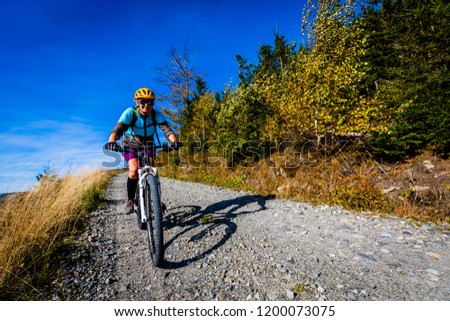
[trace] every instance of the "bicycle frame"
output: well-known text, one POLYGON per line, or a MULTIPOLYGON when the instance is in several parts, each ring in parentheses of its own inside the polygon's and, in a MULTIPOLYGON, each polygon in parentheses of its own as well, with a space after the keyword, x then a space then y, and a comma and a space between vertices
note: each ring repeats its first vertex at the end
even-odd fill
MULTIPOLYGON (((140 215, 141 224, 145 224, 147 221, 147 217, 145 212, 145 206, 144 201, 145 203, 144 192, 145 184, 148 175, 152 175, 156 178, 159 186, 158 171, 156 167, 150 165, 148 153, 148 147, 146 144, 143 149, 138 151, 138 155, 139 165, 138 173, 139 181, 138 179, 139 197, 139 207, 140 211, 139 215, 140 215), (140 154, 143 153, 143 156, 140 154)), ((167 145, 163 144, 159 146, 153 146, 154 150, 159 149, 163 149, 167 148, 167 145)))
MULTIPOLYGON (((163 213, 161 204, 161 193, 159 177, 157 168, 150 162, 148 153, 149 149, 148 144, 141 147, 132 146, 134 147, 118 147, 117 150, 123 153, 137 150, 138 166, 138 188, 135 200, 135 205, 139 208, 136 210, 138 227, 143 230, 147 230, 147 237, 149 245, 150 255, 154 266, 161 267, 164 261, 163 213)), ((159 146, 151 146, 155 149, 168 149, 168 144, 162 144, 159 146)))

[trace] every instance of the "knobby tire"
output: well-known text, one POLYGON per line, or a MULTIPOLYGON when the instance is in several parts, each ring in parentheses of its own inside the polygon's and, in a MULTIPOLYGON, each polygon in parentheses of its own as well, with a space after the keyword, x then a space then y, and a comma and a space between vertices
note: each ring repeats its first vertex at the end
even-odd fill
POLYGON ((150 255, 152 259, 154 266, 161 267, 163 263, 164 257, 163 225, 163 223, 160 194, 159 185, 156 177, 148 174, 146 188, 148 189, 146 192, 146 199, 147 231, 150 255))

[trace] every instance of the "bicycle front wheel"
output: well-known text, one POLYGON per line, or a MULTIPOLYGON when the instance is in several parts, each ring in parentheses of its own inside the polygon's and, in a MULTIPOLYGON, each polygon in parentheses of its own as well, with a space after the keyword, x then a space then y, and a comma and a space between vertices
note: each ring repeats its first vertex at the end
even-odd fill
POLYGON ((147 232, 150 255, 154 266, 161 267, 164 259, 164 252, 163 229, 162 222, 163 220, 162 215, 160 195, 159 185, 156 177, 150 174, 147 178, 148 185, 146 184, 149 189, 147 195, 146 205, 147 211, 146 210, 147 220, 147 232))

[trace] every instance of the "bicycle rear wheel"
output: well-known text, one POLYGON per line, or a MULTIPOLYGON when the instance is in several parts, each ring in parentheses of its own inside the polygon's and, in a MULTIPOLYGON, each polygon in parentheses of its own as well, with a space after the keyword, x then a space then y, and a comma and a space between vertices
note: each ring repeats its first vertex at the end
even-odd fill
POLYGON ((154 266, 161 267, 164 259, 164 245, 163 236, 162 215, 160 195, 159 185, 156 177, 150 174, 147 178, 146 188, 148 188, 146 200, 147 229, 147 232, 150 255, 154 266))

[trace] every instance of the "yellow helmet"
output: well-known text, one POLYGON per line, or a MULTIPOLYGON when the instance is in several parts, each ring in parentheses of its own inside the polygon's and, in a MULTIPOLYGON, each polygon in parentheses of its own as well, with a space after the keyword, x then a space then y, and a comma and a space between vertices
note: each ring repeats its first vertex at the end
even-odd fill
POLYGON ((134 98, 137 99, 150 99, 154 100, 155 98, 155 94, 148 88, 139 88, 135 93, 134 98))

